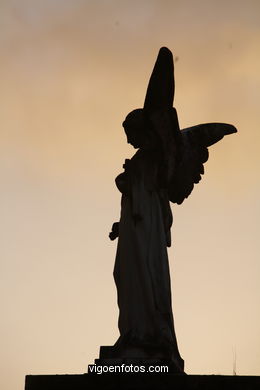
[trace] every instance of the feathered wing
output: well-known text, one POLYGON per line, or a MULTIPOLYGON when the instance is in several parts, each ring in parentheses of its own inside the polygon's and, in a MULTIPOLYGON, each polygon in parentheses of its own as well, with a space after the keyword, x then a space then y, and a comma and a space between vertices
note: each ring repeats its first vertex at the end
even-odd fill
POLYGON ((144 103, 144 111, 148 113, 160 110, 171 109, 173 104, 174 94, 174 69, 173 56, 170 50, 166 47, 162 47, 159 51, 148 85, 144 103))
POLYGON ((150 121, 159 138, 165 158, 166 180, 170 202, 181 204, 189 195, 192 191, 194 184, 199 182, 204 171, 203 164, 208 160, 208 147, 219 141, 226 135, 234 133, 238 130, 230 124, 216 123, 203 124, 188 128, 181 131, 180 132, 176 110, 172 107, 174 96, 174 71, 173 56, 170 50, 163 46, 159 51, 148 85, 143 109, 150 121))
POLYGON ((210 123, 206 124, 202 124, 181 130, 180 158, 176 167, 168 189, 169 198, 171 202, 181 204, 191 193, 195 184, 201 180, 201 176, 204 172, 204 168, 203 164, 207 161, 209 156, 207 148, 222 139, 226 135, 237 132, 236 128, 230 124, 220 123, 210 123))

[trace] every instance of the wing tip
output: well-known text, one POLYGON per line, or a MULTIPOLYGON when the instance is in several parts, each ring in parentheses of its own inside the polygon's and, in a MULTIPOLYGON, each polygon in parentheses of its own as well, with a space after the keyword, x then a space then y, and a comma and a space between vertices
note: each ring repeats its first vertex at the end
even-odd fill
POLYGON ((226 124, 226 135, 233 134, 233 133, 237 133, 238 131, 236 127, 230 124, 226 124))
POLYGON ((159 52, 163 53, 172 54, 171 50, 165 46, 162 46, 159 50, 159 52))

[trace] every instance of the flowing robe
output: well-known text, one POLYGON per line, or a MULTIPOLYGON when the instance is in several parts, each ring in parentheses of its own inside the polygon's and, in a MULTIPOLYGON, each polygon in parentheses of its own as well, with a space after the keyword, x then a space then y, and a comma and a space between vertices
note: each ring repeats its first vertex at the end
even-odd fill
POLYGON ((139 149, 131 160, 126 160, 125 171, 116 178, 117 187, 122 192, 121 209, 121 215, 119 225, 119 237, 114 272, 114 277, 117 289, 119 312, 119 326, 120 336, 116 345, 129 345, 163 351, 175 362, 176 366, 183 370, 183 361, 178 350, 174 327, 171 300, 171 288, 167 249, 172 218, 167 192, 160 184, 160 173, 158 152, 139 149))

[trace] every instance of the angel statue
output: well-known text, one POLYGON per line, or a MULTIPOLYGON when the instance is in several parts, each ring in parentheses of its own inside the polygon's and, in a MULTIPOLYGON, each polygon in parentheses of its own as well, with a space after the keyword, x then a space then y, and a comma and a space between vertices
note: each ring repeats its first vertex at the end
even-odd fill
POLYGON ((117 251, 113 275, 117 290, 119 313, 118 323, 120 336, 113 347, 101 347, 99 362, 118 361, 142 363, 167 361, 172 373, 184 373, 184 361, 179 352, 175 333, 171 299, 171 288, 167 249, 171 244, 171 235, 172 215, 170 202, 180 204, 191 194, 195 183, 199 182, 204 171, 203 165, 208 159, 208 147, 217 142, 225 136, 237 132, 236 128, 230 124, 218 123, 207 123, 180 130, 176 109, 173 108, 174 88, 174 79, 173 56, 168 48, 162 47, 159 52, 148 86, 143 108, 135 109, 126 116, 123 126, 128 141, 137 151, 131 159, 127 159, 123 165, 124 171, 115 179, 118 190, 122 193, 120 222, 113 224, 112 230, 109 236, 112 241, 118 237, 117 251))

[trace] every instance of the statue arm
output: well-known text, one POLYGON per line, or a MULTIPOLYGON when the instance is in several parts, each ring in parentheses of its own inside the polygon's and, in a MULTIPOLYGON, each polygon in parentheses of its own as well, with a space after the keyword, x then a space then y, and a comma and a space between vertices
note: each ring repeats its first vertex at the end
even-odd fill
POLYGON ((143 183, 142 180, 142 173, 143 169, 142 158, 139 158, 140 154, 138 153, 132 160, 126 159, 123 168, 126 170, 116 178, 116 183, 117 187, 120 191, 124 195, 130 199, 131 205, 132 216, 135 224, 139 222, 142 218, 141 206, 140 204, 142 188, 143 183))
POLYGON ((131 181, 131 195, 132 211, 132 215, 134 222, 135 226, 141 219, 142 221, 142 215, 140 202, 141 192, 140 183, 137 182, 136 178, 133 178, 131 181))

